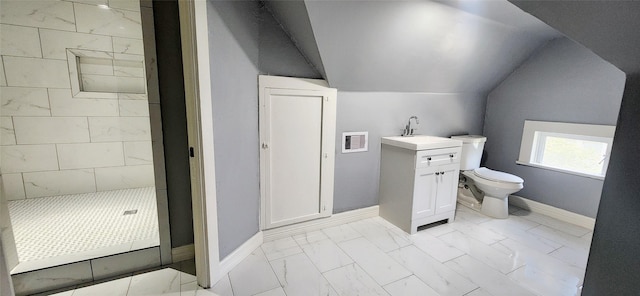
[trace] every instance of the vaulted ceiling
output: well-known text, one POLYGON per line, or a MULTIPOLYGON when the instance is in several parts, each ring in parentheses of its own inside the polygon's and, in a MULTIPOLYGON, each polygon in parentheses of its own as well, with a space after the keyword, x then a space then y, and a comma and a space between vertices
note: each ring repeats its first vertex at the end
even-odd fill
POLYGON ((479 1, 468 0, 454 1, 403 1, 399 0, 377 1, 358 0, 348 1, 315 0, 310 1, 267 1, 266 5, 290 36, 299 49, 316 68, 332 87, 347 91, 378 91, 448 93, 487 92, 491 90, 533 53, 551 39, 563 36, 550 27, 505 0, 479 1))
POLYGON ((638 57, 640 45, 640 34, 638 30, 640 26, 640 1, 533 1, 511 0, 513 4, 561 31, 573 40, 585 46, 604 59, 628 74, 640 73, 640 61, 638 57))

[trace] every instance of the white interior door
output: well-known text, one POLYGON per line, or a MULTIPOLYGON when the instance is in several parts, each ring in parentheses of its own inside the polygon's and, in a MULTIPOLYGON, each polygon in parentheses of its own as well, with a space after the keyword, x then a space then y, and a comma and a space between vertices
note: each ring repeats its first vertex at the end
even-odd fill
MULTIPOLYGON (((287 85, 261 85, 260 116, 261 154, 262 230, 332 215, 333 174, 335 131, 335 90, 327 88, 321 89, 296 89, 294 82, 286 89, 287 85)), ((267 77, 288 80, 296 80, 295 78, 267 77)))

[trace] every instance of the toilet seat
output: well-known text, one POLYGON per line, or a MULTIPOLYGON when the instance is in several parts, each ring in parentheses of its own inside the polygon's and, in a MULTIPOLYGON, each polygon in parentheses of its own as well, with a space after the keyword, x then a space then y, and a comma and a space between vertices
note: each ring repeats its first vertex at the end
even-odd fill
POLYGON ((524 182, 524 180, 517 176, 503 172, 497 171, 492 170, 485 167, 481 167, 476 169, 473 171, 474 175, 480 178, 491 181, 496 182, 504 183, 519 184, 524 182))

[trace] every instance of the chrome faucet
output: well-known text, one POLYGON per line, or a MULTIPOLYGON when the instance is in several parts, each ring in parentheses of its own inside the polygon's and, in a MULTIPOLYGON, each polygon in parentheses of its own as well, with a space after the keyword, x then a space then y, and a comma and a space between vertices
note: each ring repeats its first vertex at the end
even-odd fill
POLYGON ((408 122, 403 131, 402 137, 403 136, 413 136, 414 132, 415 129, 411 127, 411 119, 415 119, 416 124, 419 124, 419 121, 417 116, 411 116, 408 121, 408 122))

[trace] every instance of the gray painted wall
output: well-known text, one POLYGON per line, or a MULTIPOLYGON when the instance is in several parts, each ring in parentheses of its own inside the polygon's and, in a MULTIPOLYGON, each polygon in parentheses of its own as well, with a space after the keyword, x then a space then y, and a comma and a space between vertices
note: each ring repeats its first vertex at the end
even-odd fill
POLYGON ((259 51, 258 46, 259 23, 257 16, 260 10, 256 1, 208 1, 209 37, 213 109, 214 138, 219 234, 219 251, 221 259, 258 232, 259 204, 259 173, 257 79, 259 73, 258 66, 259 51))
POLYGON ((485 147, 487 167, 517 175, 525 180, 524 188, 517 195, 543 203, 595 218, 599 204, 603 181, 584 177, 516 164, 520 148, 524 120, 533 120, 612 125, 616 125, 625 79, 624 73, 582 46, 566 38, 559 38, 550 42, 535 55, 522 65, 488 95, 484 132, 488 139, 485 147))
POLYGON ((417 115, 420 121, 417 133, 422 134, 447 137, 453 134, 471 133, 476 134, 482 131, 486 97, 480 94, 444 94, 410 93, 354 92, 339 91, 337 107, 336 150, 334 199, 334 213, 370 206, 378 205, 378 191, 380 144, 380 137, 400 135, 409 117, 413 115, 417 115), (341 154, 342 132, 349 131, 369 131, 369 150, 365 152, 341 154))
POLYGON ((316 78, 320 74, 312 68, 271 15, 256 1, 208 1, 210 60, 211 64, 215 154, 220 258, 225 257, 259 231, 259 204, 260 200, 259 181, 258 81, 259 74, 316 78))

